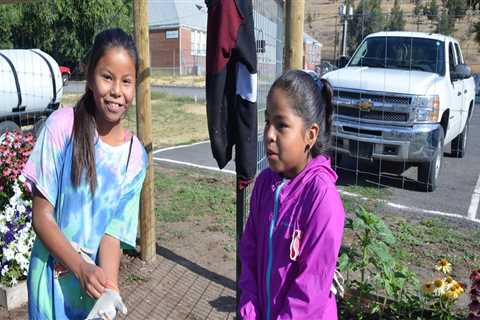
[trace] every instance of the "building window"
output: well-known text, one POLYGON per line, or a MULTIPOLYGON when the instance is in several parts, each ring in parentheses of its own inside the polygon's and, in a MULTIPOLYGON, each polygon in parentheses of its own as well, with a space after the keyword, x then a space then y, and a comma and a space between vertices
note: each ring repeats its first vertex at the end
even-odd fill
POLYGON ((194 56, 205 56, 206 54, 206 33, 201 31, 193 30, 191 32, 191 54, 194 56))
POLYGON ((178 30, 167 30, 169 31, 165 31, 165 39, 178 39, 178 30))

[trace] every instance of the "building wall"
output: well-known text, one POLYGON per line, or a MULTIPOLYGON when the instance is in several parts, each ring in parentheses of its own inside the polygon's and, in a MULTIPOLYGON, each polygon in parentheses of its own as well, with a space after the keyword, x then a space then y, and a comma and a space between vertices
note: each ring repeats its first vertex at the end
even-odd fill
POLYGON ((154 68, 166 68, 173 69, 177 68, 180 64, 179 54, 180 38, 181 32, 177 29, 167 29, 165 30, 150 30, 149 38, 150 44, 150 52, 151 66, 154 68), (173 38, 167 39, 165 35, 172 35, 176 32, 178 32, 178 38, 173 38))
POLYGON ((150 48, 151 64, 153 68, 163 70, 167 73, 174 75, 185 75, 196 74, 194 75, 204 74, 205 70, 206 40, 206 31, 191 30, 189 27, 181 27, 176 29, 158 30, 150 30, 150 48), (167 32, 178 32, 178 37, 175 39, 166 39, 167 32), (195 48, 192 48, 192 37, 195 32, 196 39, 195 48))

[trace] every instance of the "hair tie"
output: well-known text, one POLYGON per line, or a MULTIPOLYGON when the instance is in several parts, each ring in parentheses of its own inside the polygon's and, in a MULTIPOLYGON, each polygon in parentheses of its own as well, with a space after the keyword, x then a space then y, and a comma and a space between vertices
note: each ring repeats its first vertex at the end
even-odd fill
POLYGON ((310 76, 320 90, 321 91, 323 90, 323 86, 324 86, 323 82, 319 76, 314 71, 306 70, 308 71, 303 71, 310 76))

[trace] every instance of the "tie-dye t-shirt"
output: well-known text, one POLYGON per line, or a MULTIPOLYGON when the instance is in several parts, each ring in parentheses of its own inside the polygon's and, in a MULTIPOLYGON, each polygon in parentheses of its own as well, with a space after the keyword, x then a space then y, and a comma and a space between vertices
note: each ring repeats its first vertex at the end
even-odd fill
MULTIPOLYGON (((73 112, 73 108, 63 108, 54 112, 47 120, 23 172, 29 183, 34 185, 54 207, 54 213, 57 224, 67 239, 88 253, 95 262, 101 238, 107 234, 120 240, 122 247, 135 247, 141 189, 144 180, 147 162, 147 156, 143 146, 137 138, 129 139, 121 146, 110 146, 97 137, 95 145, 95 155, 97 182, 95 194, 91 194, 88 181, 84 178, 79 187, 72 186, 71 177, 73 112)), ((38 237, 32 251, 28 276, 29 318, 34 320, 61 319, 85 319, 95 302, 83 291, 77 279, 71 272, 55 278, 53 266, 55 261, 38 237)))

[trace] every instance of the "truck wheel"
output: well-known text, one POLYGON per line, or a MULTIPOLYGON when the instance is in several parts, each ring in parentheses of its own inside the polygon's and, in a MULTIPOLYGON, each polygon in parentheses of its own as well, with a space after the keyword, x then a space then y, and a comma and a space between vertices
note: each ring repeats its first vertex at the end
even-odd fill
POLYGON ((468 119, 463 130, 452 142, 451 145, 451 153, 453 157, 462 158, 465 156, 467 144, 468 132, 469 128, 469 124, 468 119))
POLYGON ((36 121, 34 125, 32 130, 35 137, 35 138, 39 138, 38 137, 45 124, 47 117, 42 116, 39 120, 36 121))
POLYGON ((5 138, 8 130, 9 134, 13 134, 14 131, 21 132, 21 129, 15 122, 11 121, 2 121, 4 122, 0 122, 0 142, 2 142, 5 138))
POLYGON ((419 164, 418 169, 418 181, 426 185, 426 191, 430 192, 435 190, 438 184, 438 180, 440 175, 441 167, 442 167, 443 153, 444 133, 442 128, 440 128, 439 138, 437 144, 435 152, 433 157, 430 161, 423 163, 419 164))

